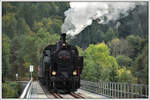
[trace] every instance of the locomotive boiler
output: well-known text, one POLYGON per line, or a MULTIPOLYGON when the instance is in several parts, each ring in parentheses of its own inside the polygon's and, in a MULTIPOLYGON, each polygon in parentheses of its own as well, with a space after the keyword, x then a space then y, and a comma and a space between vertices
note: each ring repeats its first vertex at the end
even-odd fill
POLYGON ((80 88, 80 74, 82 73, 83 65, 83 57, 79 55, 78 51, 76 47, 67 43, 66 40, 66 35, 64 32, 61 36, 60 41, 55 44, 57 45, 49 45, 46 47, 44 49, 41 54, 40 59, 40 64, 38 67, 38 77, 40 82, 44 85, 50 90, 56 92, 61 92, 63 91, 64 93, 73 92, 80 88))

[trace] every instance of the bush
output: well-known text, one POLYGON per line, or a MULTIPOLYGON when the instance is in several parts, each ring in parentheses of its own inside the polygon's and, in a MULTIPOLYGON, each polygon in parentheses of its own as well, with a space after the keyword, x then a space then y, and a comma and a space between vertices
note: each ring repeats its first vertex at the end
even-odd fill
POLYGON ((138 82, 137 81, 137 78, 133 77, 133 76, 130 70, 126 69, 126 67, 124 66, 118 70, 118 81, 121 82, 134 83, 138 82))
POLYGON ((19 84, 15 82, 10 82, 12 83, 9 82, 5 82, 7 83, 3 83, 2 86, 2 97, 5 98, 18 98, 19 96, 19 92, 20 88, 19 84))
POLYGON ((120 66, 127 66, 127 67, 131 66, 132 60, 132 59, 127 56, 123 55, 120 55, 116 57, 117 62, 119 65, 120 66))

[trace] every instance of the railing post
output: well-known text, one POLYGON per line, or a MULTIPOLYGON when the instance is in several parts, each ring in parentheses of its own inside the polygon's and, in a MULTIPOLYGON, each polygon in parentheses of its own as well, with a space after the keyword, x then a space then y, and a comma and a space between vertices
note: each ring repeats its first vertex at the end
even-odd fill
POLYGON ((103 96, 103 82, 101 80, 101 93, 103 96))
POLYGON ((128 84, 128 98, 130 98, 130 84, 128 84))
POLYGON ((101 87, 101 81, 99 81, 99 91, 102 96, 101 87))
POLYGON ((136 95, 136 99, 138 97, 138 93, 137 84, 135 86, 136 95))
POLYGON ((103 82, 103 86, 104 96, 105 94, 105 82, 103 82))
POLYGON ((98 83, 98 94, 102 94, 100 92, 100 80, 98 83))
POLYGON ((112 98, 112 83, 110 81, 110 95, 112 98))
POLYGON ((114 96, 114 83, 112 81, 112 99, 114 96))
POLYGON ((134 85, 131 85, 131 98, 134 98, 134 85))
POLYGON ((109 97, 109 92, 108 81, 107 84, 107 94, 109 97))
POLYGON ((109 82, 109 94, 111 98, 111 82, 109 82))
POLYGON ((131 83, 129 86, 129 98, 131 98, 131 83))
POLYGON ((124 82, 124 92, 123 90, 124 94, 124 98, 126 98, 126 84, 124 82))
POLYGON ((119 98, 119 90, 120 92, 119 87, 119 82, 117 85, 117 98, 119 98))
POLYGON ((140 89, 140 97, 143 97, 143 90, 142 92, 143 87, 142 89, 143 86, 141 86, 140 89))
POLYGON ((114 98, 116 98, 116 86, 115 88, 116 84, 114 81, 114 98))
POLYGON ((111 81, 111 96, 113 99, 113 83, 111 81))
POLYGON ((104 82, 104 95, 106 95, 106 82, 104 82))
POLYGON ((109 89, 109 96, 111 96, 111 83, 110 82, 108 83, 109 89))
POLYGON ((148 88, 149 87, 145 86, 145 97, 148 97, 148 88))
POLYGON ((121 92, 121 97, 122 99, 123 90, 122 86, 123 88, 123 84, 121 82, 121 88, 120 86, 121 90, 120 88, 121 92))
POLYGON ((127 97, 128 99, 130 94, 129 93, 129 84, 127 84, 127 97))
POLYGON ((104 95, 104 83, 102 81, 102 95, 104 95))

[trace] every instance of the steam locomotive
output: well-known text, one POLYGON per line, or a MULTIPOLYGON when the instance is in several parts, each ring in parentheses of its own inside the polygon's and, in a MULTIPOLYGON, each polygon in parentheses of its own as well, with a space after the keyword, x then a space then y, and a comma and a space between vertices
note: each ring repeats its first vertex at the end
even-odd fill
POLYGON ((79 56, 78 51, 76 47, 68 44, 66 41, 66 35, 64 32, 61 36, 60 41, 55 44, 57 45, 49 45, 46 47, 44 49, 41 54, 40 59, 40 64, 38 67, 38 77, 40 82, 44 85, 50 90, 54 92, 61 92, 65 93, 72 92, 76 91, 79 87, 80 89, 80 74, 82 73, 83 65, 83 57, 81 56, 79 56))

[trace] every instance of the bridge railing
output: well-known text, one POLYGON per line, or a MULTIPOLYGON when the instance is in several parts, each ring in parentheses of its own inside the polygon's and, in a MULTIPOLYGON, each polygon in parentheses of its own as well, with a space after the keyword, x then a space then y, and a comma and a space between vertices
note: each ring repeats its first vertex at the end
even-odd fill
POLYGON ((87 90, 87 91, 99 94, 105 96, 112 98, 148 98, 148 87, 147 85, 139 84, 131 84, 127 83, 113 82, 105 82, 101 81, 97 82, 93 82, 81 80, 81 89, 87 90))
POLYGON ((30 98, 31 94, 32 84, 32 79, 31 79, 26 86, 23 91, 20 97, 20 98, 24 99, 22 98, 30 98))

